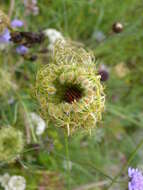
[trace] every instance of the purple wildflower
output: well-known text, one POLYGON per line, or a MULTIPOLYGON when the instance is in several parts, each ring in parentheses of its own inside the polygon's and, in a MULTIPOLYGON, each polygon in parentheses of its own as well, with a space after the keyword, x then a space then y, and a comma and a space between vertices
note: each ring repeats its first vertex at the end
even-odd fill
POLYGON ((14 19, 11 23, 11 27, 15 28, 20 27, 24 26, 23 25, 23 22, 22 21, 18 19, 14 19))
POLYGON ((28 48, 22 45, 21 45, 16 48, 16 52, 21 55, 25 55, 28 51, 28 48))
POLYGON ((9 42, 11 37, 10 34, 9 30, 7 28, 1 36, 0 34, 0 43, 8 43, 9 42))
MULTIPOLYGON (((9 43, 10 41, 10 37, 11 39, 10 33, 8 29, 4 29, 6 30, 3 32, 4 33, 0 35, 0 43, 4 43, 2 44, 6 43, 9 43)), ((11 26, 14 28, 18 27, 22 27, 23 26, 23 22, 21 20, 15 19, 11 22, 11 26)))
POLYGON ((128 189, 131 190, 143 190, 143 176, 142 172, 137 169, 132 168, 128 168, 128 175, 130 179, 129 183, 128 184, 128 189))

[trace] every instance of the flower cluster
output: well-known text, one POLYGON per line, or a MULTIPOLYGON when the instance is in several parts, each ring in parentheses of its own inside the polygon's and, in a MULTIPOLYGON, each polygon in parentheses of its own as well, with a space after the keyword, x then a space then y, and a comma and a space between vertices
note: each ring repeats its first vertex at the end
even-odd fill
POLYGON ((129 183, 128 184, 128 189, 131 190, 143 190, 143 176, 142 172, 137 169, 131 168, 129 168, 128 171, 128 175, 130 179, 129 183))
MULTIPOLYGON (((3 45, 5 45, 9 43, 10 43, 11 39, 11 34, 8 28, 6 27, 3 31, 0 36, 0 43, 2 48, 6 46, 3 45)), ((23 22, 22 21, 18 19, 15 19, 10 23, 10 27, 14 29, 19 28, 23 26, 23 22)), ((27 53, 28 52, 28 48, 23 45, 19 45, 21 46, 17 46, 16 51, 18 54, 23 55, 27 53)))
MULTIPOLYGON (((5 28, 1 34, 0 32, 0 43, 9 43, 11 38, 10 32, 8 28, 9 27, 5 27, 5 28)), ((12 20, 12 22, 10 23, 10 27, 14 29, 17 28, 22 27, 23 26, 23 22, 22 21, 18 19, 16 19, 12 20)))
POLYGON ((24 147, 24 142, 22 132, 12 127, 2 127, 0 130, 0 161, 13 162, 19 155, 22 151, 24 147))
POLYGON ((74 129, 83 128, 88 130, 90 129, 96 127, 96 123, 101 120, 101 114, 104 108, 105 97, 103 92, 103 88, 100 82, 100 77, 97 73, 95 64, 90 53, 87 53, 83 48, 78 48, 67 42, 65 43, 59 40, 55 45, 53 57, 53 62, 45 66, 39 70, 37 74, 36 85, 36 95, 41 105, 43 112, 43 114, 48 121, 54 122, 55 125, 59 127, 64 127, 68 129, 68 134, 76 130, 74 129))
POLYGON ((2 187, 6 190, 25 190, 26 188, 26 181, 24 177, 20 176, 15 176, 17 175, 11 176, 7 173, 3 174, 5 175, 0 176, 0 183, 2 187))
POLYGON ((5 27, 0 35, 0 41, 1 49, 4 49, 4 45, 9 44, 11 42, 12 42, 17 45, 16 52, 21 55, 23 56, 28 53, 30 47, 34 46, 33 45, 38 43, 39 44, 43 42, 44 40, 44 34, 40 32, 39 33, 29 32, 21 32, 16 30, 14 30, 23 26, 23 22, 22 21, 18 19, 15 19, 10 23, 9 28, 6 24, 5 27))

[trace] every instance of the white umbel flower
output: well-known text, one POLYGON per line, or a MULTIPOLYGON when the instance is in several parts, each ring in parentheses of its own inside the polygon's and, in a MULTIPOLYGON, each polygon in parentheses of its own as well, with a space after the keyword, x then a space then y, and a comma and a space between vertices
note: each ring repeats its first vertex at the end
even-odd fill
POLYGON ((25 190, 26 188, 26 181, 24 177, 20 176, 11 176, 7 173, 3 174, 5 175, 0 176, 0 182, 1 186, 5 189, 3 190, 25 190))
POLYGON ((30 117, 32 126, 35 131, 36 135, 40 136, 41 135, 42 135, 45 130, 46 126, 46 124, 44 120, 38 115, 36 113, 32 112, 31 114, 30 112, 30 117))
POLYGON ((60 32, 56 30, 51 28, 52 29, 48 28, 50 29, 46 29, 44 32, 45 36, 48 37, 50 43, 48 47, 49 50, 53 50, 55 42, 58 40, 60 40, 64 42, 65 42, 65 40, 63 36, 60 32))
POLYGON ((10 180, 10 175, 7 173, 3 174, 5 175, 0 176, 0 183, 2 187, 6 189, 8 184, 9 178, 10 180))
POLYGON ((24 177, 20 176, 13 176, 9 179, 8 184, 8 190, 25 190, 26 188, 26 181, 24 177))

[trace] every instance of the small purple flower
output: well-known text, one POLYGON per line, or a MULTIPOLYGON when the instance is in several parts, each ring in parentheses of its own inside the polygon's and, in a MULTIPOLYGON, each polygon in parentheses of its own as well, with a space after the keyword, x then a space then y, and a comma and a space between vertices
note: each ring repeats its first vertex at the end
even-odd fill
POLYGON ((102 64, 99 69, 98 73, 101 77, 101 81, 103 81, 103 82, 108 80, 109 78, 109 71, 107 67, 103 64, 102 64))
POLYGON ((16 48, 16 52, 21 55, 25 55, 28 51, 28 48, 22 45, 21 45, 16 48))
MULTIPOLYGON (((2 44, 6 43, 9 43, 10 41, 10 37, 11 39, 10 33, 8 29, 6 29, 3 34, 0 35, 0 43, 4 43, 2 44)), ((14 28, 18 27, 22 27, 23 26, 23 22, 21 20, 15 19, 11 22, 11 26, 14 28)))
POLYGON ((132 168, 128 168, 128 175, 130 179, 129 183, 128 184, 128 190, 143 190, 143 176, 142 172, 137 169, 132 168))
POLYGON ((11 27, 15 28, 20 27, 24 26, 23 25, 23 22, 22 21, 18 19, 14 19, 11 23, 11 27))
POLYGON ((0 43, 8 43, 9 42, 11 37, 10 34, 9 30, 7 28, 1 36, 0 34, 0 43))

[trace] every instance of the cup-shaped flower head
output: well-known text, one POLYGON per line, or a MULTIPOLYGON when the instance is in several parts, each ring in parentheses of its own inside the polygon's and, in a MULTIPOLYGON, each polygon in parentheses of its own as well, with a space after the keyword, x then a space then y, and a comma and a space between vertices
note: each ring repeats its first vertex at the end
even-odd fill
POLYGON ((96 69, 95 64, 89 54, 85 50, 76 48, 67 43, 62 43, 57 42, 54 52, 53 58, 53 62, 50 64, 45 66, 39 70, 37 74, 36 89, 36 95, 41 105, 43 115, 50 121, 52 121, 55 125, 59 127, 63 127, 68 129, 68 134, 74 131, 79 128, 83 128, 88 130, 96 126, 97 121, 101 120, 101 114, 104 108, 104 103, 105 99, 102 86, 100 82, 100 77, 97 73, 96 69))
POLYGON ((22 151, 24 147, 24 142, 22 132, 12 127, 2 127, 0 130, 0 161, 13 162, 19 155, 22 151))
POLYGON ((4 12, 0 10, 0 34, 2 34, 5 30, 6 28, 10 26, 10 22, 8 17, 4 12))

